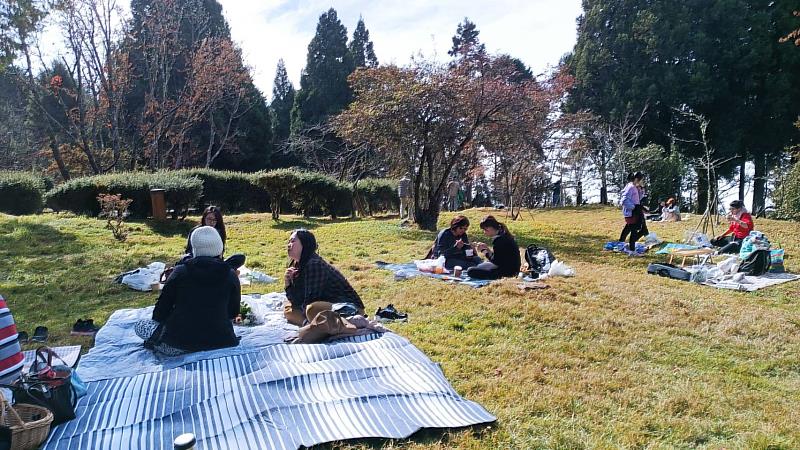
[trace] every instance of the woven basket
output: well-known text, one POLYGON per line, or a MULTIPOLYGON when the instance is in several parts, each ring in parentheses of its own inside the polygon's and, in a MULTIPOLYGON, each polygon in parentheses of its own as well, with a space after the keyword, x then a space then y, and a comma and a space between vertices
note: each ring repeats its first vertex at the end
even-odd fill
POLYGON ((53 414, 49 409, 40 406, 25 404, 10 405, 7 400, 0 394, 0 424, 7 426, 11 431, 11 450, 31 450, 36 449, 47 439, 50 429, 50 425, 53 420, 53 414))

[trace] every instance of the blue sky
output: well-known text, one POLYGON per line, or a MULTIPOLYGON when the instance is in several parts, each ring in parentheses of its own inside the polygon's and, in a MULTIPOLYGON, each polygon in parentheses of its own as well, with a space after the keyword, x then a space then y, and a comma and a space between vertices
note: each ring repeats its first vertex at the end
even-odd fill
POLYGON ((297 1, 285 0, 219 0, 230 25, 233 39, 242 47, 247 64, 252 68, 256 84, 269 98, 278 58, 284 58, 289 75, 296 87, 305 61, 308 44, 313 36, 319 16, 330 7, 334 7, 351 37, 360 14, 364 18, 380 63, 406 64, 412 56, 419 53, 444 60, 451 45, 451 38, 459 22, 468 17, 479 27, 480 37, 490 52, 510 54, 521 59, 538 74, 557 64, 561 56, 572 49, 576 38, 576 19, 581 12, 579 0, 513 0, 491 1, 459 0, 383 0, 379 1, 353 0, 322 1, 318 0, 297 1))

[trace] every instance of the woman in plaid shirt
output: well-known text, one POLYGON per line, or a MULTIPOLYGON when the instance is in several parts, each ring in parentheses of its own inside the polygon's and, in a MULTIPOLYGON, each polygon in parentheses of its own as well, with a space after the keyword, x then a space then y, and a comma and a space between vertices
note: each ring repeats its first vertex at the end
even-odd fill
POLYGON ((300 326, 307 320, 313 319, 312 310, 314 315, 322 311, 332 310, 335 303, 349 303, 353 305, 360 315, 364 315, 364 305, 357 293, 343 275, 335 268, 320 257, 316 252, 318 247, 314 235, 306 229, 298 229, 291 234, 287 246, 287 252, 291 262, 285 273, 285 289, 288 300, 284 306, 284 315, 290 323, 300 326))

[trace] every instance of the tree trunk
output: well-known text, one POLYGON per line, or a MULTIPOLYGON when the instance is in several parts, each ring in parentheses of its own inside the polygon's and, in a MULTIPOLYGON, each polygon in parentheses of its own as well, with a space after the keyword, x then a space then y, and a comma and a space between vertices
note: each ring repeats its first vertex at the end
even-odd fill
POLYGON ((57 144, 54 137, 52 135, 49 140, 50 140, 50 146, 53 157, 56 163, 60 173, 64 181, 70 180, 70 174, 64 162, 57 144))
POLYGON ((696 212, 699 214, 703 214, 707 210, 709 200, 708 195, 708 180, 705 171, 698 171, 697 176, 697 208, 696 212))
POLYGON ((765 154, 759 154, 754 157, 755 171, 753 183, 753 197, 751 213, 759 216, 763 215, 765 202, 767 175, 769 170, 765 154))
POLYGON ((743 157, 741 163, 739 167, 739 180, 738 199, 743 200, 745 196, 746 186, 746 158, 743 157))
POLYGON ((583 203, 583 195, 582 182, 578 181, 576 185, 576 206, 581 206, 583 203))

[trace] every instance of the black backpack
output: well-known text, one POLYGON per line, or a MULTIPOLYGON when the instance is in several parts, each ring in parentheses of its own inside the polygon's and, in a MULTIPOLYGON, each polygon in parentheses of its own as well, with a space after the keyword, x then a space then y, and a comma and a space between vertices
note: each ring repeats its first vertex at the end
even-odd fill
POLYGON ((771 266, 771 255, 769 250, 755 250, 741 263, 738 272, 743 273, 749 276, 760 276, 768 272, 771 266))
POLYGON ((555 259, 555 258, 551 251, 545 248, 539 247, 535 244, 531 244, 526 248, 525 255, 525 259, 528 265, 529 271, 531 276, 536 277, 540 274, 549 272, 550 265, 555 259))

